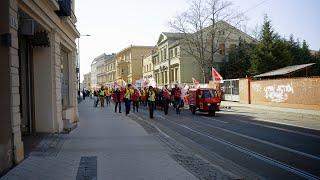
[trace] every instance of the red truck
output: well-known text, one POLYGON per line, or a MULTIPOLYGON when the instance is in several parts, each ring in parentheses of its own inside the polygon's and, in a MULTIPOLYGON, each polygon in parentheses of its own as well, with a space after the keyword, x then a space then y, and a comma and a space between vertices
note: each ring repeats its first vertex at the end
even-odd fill
POLYGON ((217 110, 218 112, 220 109, 221 97, 220 99, 219 95, 216 90, 208 88, 200 88, 198 89, 190 89, 189 92, 189 106, 190 110, 194 115, 196 112, 197 111, 204 112, 208 112, 210 116, 215 116, 217 110))

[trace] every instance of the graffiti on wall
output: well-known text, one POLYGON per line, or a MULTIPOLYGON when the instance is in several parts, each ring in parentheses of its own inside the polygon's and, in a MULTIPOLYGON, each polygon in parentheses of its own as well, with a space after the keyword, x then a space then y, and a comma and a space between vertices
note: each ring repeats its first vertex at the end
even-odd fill
POLYGON ((288 95, 291 94, 289 93, 294 94, 294 91, 292 83, 290 85, 289 83, 285 85, 274 85, 265 87, 265 98, 271 100, 271 102, 273 102, 280 103, 285 101, 288 100, 288 95))
POLYGON ((254 91, 257 92, 261 92, 262 90, 262 86, 259 84, 253 84, 253 86, 252 86, 254 91))

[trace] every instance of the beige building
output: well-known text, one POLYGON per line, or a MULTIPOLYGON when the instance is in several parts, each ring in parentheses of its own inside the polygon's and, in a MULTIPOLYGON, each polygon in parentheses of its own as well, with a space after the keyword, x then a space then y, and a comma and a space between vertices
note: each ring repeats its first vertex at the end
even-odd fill
POLYGON ((153 64, 152 59, 152 52, 151 54, 146 56, 143 60, 143 66, 142 64, 143 70, 143 79, 147 79, 154 78, 153 74, 154 72, 153 64))
POLYGON ((147 56, 151 52, 154 47, 152 46, 134 46, 132 45, 122 50, 118 53, 116 55, 116 79, 119 84, 120 84, 124 81, 128 83, 133 83, 137 80, 141 79, 143 75, 142 66, 142 64, 143 58, 147 56))
MULTIPOLYGON (((161 86, 168 84, 173 85, 174 83, 191 84, 192 82, 192 78, 202 81, 202 74, 198 62, 191 56, 186 52, 187 46, 184 40, 184 34, 178 33, 169 33, 165 32, 161 33, 155 49, 152 56, 153 61, 154 65, 154 77, 158 85, 161 86)), ((214 40, 214 44, 218 47, 219 51, 214 54, 214 64, 215 68, 219 70, 222 63, 224 59, 228 57, 228 50, 232 47, 238 45, 240 37, 248 42, 254 41, 254 39, 248 35, 228 24, 228 23, 223 22, 218 24, 222 30, 218 33, 222 33, 220 37, 226 36, 226 38, 220 38, 226 41, 214 40), (223 30, 228 31, 228 33, 223 31, 223 30)), ((210 73, 211 67, 208 67, 208 73, 210 73)))
POLYGON ((84 88, 88 90, 91 89, 91 73, 86 73, 88 74, 84 74, 83 87, 84 88))
POLYGON ((105 60, 105 70, 104 70, 106 75, 106 79, 105 83, 108 84, 114 83, 114 82, 116 79, 116 63, 115 54, 114 56, 110 58, 105 60))
POLYGON ((24 143, 20 135, 41 132, 50 133, 63 132, 66 123, 73 123, 78 120, 77 99, 77 83, 76 64, 77 48, 74 40, 80 36, 75 26, 77 20, 74 14, 74 1, 60 0, 62 1, 50 0, 32 1, 10 0, 0 0, 0 33, 1 37, 0 50, 0 76, 2 88, 0 88, 0 94, 1 98, 0 107, 1 111, 0 132, 0 174, 14 164, 19 162, 24 159, 24 143))
POLYGON ((94 59, 91 65, 91 89, 95 89, 99 88, 107 83, 108 76, 107 77, 107 73, 108 75, 106 66, 108 64, 109 66, 109 63, 105 63, 111 61, 115 58, 115 54, 106 55, 105 53, 99 56, 94 59))

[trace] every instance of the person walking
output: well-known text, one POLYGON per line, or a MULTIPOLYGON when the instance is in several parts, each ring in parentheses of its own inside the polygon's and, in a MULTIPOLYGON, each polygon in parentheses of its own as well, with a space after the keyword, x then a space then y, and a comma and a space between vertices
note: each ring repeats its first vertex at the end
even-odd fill
POLYGON ((115 103, 115 113, 117 112, 117 108, 119 109, 119 113, 121 113, 121 100, 122 102, 121 95, 122 97, 121 92, 119 88, 117 88, 114 93, 113 96, 115 103))
POLYGON ((162 91, 162 97, 163 95, 162 99, 163 103, 162 102, 163 106, 165 115, 168 115, 168 112, 170 100, 171 99, 170 96, 170 90, 169 92, 168 88, 166 84, 162 91))
POLYGON ((83 100, 85 100, 87 94, 86 93, 85 89, 82 90, 83 100))
POLYGON ((174 105, 176 110, 176 114, 180 114, 181 97, 181 90, 176 83, 175 86, 172 90, 172 94, 174 98, 174 105))
POLYGON ((94 107, 98 107, 99 99, 99 95, 97 90, 95 90, 94 93, 94 107))
POLYGON ((98 94, 99 94, 100 106, 101 109, 104 108, 104 103, 105 95, 105 91, 103 86, 101 86, 101 87, 98 94))
POLYGON ((128 115, 130 113, 131 99, 134 92, 134 91, 131 84, 128 84, 127 88, 125 90, 124 100, 125 104, 126 115, 128 115))
POLYGON ((106 98, 106 105, 109 106, 110 105, 111 93, 111 89, 107 87, 105 90, 106 98))
POLYGON ((132 96, 133 108, 134 113, 135 111, 138 112, 140 97, 141 95, 138 89, 134 89, 134 92, 132 96))
POLYGON ((156 95, 154 90, 152 86, 150 86, 148 92, 147 96, 148 102, 149 112, 149 116, 152 120, 154 117, 154 110, 156 95))

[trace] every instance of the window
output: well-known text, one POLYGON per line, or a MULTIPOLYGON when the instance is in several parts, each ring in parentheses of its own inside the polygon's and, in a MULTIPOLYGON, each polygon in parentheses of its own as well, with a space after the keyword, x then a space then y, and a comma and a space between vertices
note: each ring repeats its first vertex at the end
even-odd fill
POLYGON ((178 68, 176 68, 175 71, 175 81, 178 82, 179 81, 178 78, 179 80, 178 75, 178 68))
POLYGON ((168 72, 169 71, 165 71, 164 83, 167 84, 168 72))
POLYGON ((170 78, 170 82, 174 82, 174 69, 171 69, 170 78))
POLYGON ((167 49, 165 47, 164 52, 164 60, 168 59, 167 58, 167 49))
POLYGON ((64 107, 68 107, 70 105, 69 88, 69 65, 68 52, 67 52, 62 49, 61 50, 61 55, 60 57, 62 66, 61 73, 62 74, 61 79, 61 93, 62 97, 61 99, 63 108, 64 107))
POLYGON ((178 48, 176 48, 178 47, 174 48, 174 57, 176 57, 178 52, 178 48))
POLYGON ((164 72, 161 72, 161 84, 165 83, 164 82, 164 72))
POLYGON ((221 52, 218 52, 222 55, 225 55, 225 44, 223 43, 219 45, 219 51, 221 52))

